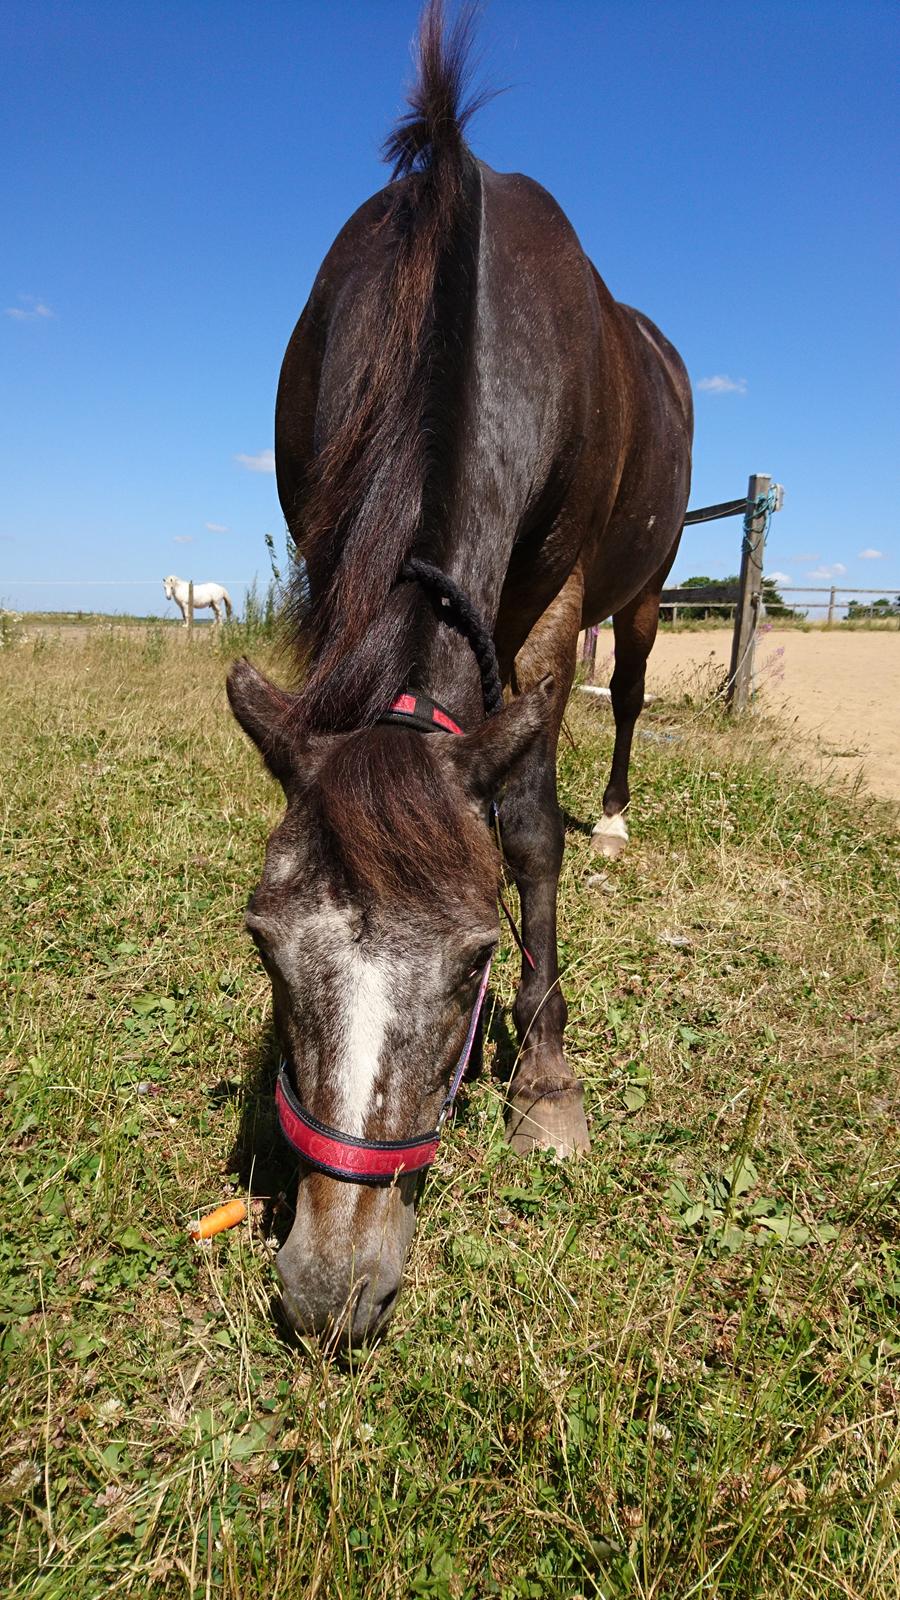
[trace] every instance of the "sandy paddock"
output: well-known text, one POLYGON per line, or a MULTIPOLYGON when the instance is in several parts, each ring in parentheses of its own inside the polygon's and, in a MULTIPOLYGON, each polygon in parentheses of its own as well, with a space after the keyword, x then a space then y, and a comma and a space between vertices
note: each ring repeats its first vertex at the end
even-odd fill
MULTIPOLYGON (((853 778, 860 769, 867 787, 875 794, 900 801, 900 630, 837 632, 772 629, 759 634, 756 647, 755 668, 760 707, 791 721, 804 734, 811 761, 853 778)), ((648 692, 683 681, 713 678, 713 669, 727 668, 730 659, 731 629, 659 634, 648 667, 648 692)), ((612 646, 612 635, 603 630, 598 643, 598 683, 608 682, 611 659, 601 671, 607 640, 612 646)))

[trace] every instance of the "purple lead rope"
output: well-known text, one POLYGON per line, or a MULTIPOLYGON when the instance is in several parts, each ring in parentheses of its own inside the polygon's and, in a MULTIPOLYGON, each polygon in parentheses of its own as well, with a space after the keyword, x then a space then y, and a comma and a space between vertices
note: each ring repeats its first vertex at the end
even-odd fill
POLYGON ((439 1113, 435 1130, 440 1133, 448 1116, 452 1110, 458 1090, 470 1058, 485 997, 493 958, 489 958, 484 967, 475 1004, 471 1016, 467 1035, 453 1075, 448 1093, 439 1113))

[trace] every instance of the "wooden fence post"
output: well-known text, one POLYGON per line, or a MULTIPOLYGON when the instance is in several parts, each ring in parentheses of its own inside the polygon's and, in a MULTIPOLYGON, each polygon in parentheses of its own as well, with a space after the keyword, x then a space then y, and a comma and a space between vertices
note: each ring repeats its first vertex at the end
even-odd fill
POLYGON ((727 694, 727 702, 732 710, 746 710, 751 698, 755 636, 761 602, 764 546, 768 509, 757 509, 758 502, 768 495, 772 479, 767 475, 753 475, 749 478, 739 585, 739 598, 736 609, 727 694))
POLYGON ((194 584, 191 578, 188 585, 188 629, 189 639, 191 639, 193 634, 194 618, 194 584))
POLYGON ((827 626, 832 626, 834 619, 835 600, 836 594, 836 588, 832 585, 830 593, 827 616, 827 626))

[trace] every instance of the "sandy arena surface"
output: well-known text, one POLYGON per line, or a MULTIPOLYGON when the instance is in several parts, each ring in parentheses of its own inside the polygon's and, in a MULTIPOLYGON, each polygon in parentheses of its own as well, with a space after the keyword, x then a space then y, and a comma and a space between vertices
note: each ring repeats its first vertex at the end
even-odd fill
MULTIPOLYGON (((877 795, 900 801, 900 631, 844 632, 773 630, 760 634, 756 644, 755 671, 761 708, 797 725, 817 769, 853 777, 861 770, 866 786, 877 795)), ((711 667, 727 668, 730 660, 731 630, 659 634, 648 667, 648 692, 697 675, 712 677, 711 667)), ((608 675, 599 671, 607 635, 600 634, 597 682, 608 682, 608 675)))

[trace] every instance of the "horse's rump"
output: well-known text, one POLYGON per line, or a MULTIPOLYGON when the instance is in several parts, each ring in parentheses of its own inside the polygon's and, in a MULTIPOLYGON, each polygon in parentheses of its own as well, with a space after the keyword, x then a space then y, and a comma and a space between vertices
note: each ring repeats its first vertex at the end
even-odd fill
MULTIPOLYGON (((689 488, 690 389, 679 357, 648 320, 614 301, 558 204, 541 186, 520 174, 498 174, 470 154, 458 123, 446 120, 433 128, 434 167, 406 174, 364 205, 346 225, 326 258, 284 359, 275 416, 279 490, 289 527, 307 559, 311 600, 304 644, 312 666, 296 712, 306 728, 348 728, 370 722, 403 686, 415 664, 439 648, 433 615, 410 586, 395 586, 401 563, 411 553, 433 561, 461 582, 497 630, 498 647, 507 668, 530 630, 579 562, 584 569, 588 620, 609 614, 632 597, 674 549, 689 488)), ((442 77, 423 90, 424 117, 449 101, 442 77)))

